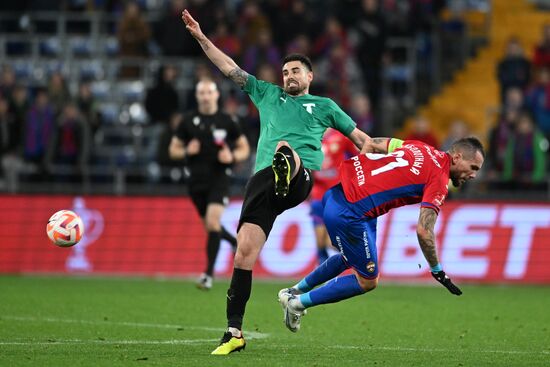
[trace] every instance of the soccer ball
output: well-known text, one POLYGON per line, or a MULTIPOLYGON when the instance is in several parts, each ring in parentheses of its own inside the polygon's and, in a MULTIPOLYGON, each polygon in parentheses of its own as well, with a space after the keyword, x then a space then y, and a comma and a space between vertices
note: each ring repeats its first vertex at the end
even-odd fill
POLYGON ((52 215, 49 220, 46 228, 49 239, 56 245, 62 247, 69 247, 74 245, 80 241, 84 233, 84 226, 80 217, 72 211, 68 210, 61 210, 52 215))

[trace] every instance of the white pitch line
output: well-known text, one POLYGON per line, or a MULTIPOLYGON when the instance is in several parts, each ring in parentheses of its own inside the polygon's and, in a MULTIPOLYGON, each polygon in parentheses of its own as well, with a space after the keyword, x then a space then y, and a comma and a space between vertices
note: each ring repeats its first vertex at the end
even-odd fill
MULTIPOLYGON (((44 318, 32 317, 8 316, 0 316, 0 319, 29 322, 42 322, 65 323, 96 325, 140 327, 168 329, 199 330, 218 332, 223 332, 227 330, 223 328, 196 326, 190 326, 174 324, 139 323, 133 322, 103 321, 68 319, 45 317, 44 318)), ((246 339, 263 339, 269 337, 269 333, 264 333, 252 331, 245 331, 246 339)))
MULTIPOLYGON (((434 352, 447 353, 453 353, 457 351, 453 349, 433 348, 425 348, 403 347, 395 346, 397 347, 385 346, 356 346, 336 345, 328 347, 334 349, 352 349, 377 350, 396 351, 425 352, 430 353, 434 352)), ((528 351, 506 350, 469 350, 466 352, 478 353, 501 354, 550 354, 550 351, 528 351)))
POLYGON ((219 339, 187 339, 165 340, 88 340, 72 339, 70 340, 35 341, 0 341, 0 345, 21 345, 25 346, 30 345, 46 345, 50 346, 59 345, 94 344, 109 345, 184 345, 213 343, 219 341, 219 339))

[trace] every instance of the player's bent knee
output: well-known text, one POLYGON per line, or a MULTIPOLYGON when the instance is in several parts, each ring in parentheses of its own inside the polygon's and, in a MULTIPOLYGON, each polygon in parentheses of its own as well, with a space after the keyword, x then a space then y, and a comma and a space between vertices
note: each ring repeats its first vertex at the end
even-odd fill
POLYGON ((212 231, 217 232, 221 231, 221 225, 220 221, 216 219, 212 219, 206 218, 205 223, 206 230, 209 232, 212 231))
POLYGON ((378 277, 371 279, 364 278, 356 274, 356 277, 361 288, 366 292, 372 291, 373 290, 377 287, 378 283, 378 277))

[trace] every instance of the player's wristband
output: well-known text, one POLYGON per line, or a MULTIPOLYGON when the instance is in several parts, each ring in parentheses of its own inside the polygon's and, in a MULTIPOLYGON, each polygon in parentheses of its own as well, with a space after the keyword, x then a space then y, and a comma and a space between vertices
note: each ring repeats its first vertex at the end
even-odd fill
POLYGON ((442 271, 442 267, 441 264, 438 263, 436 266, 430 267, 432 273, 436 273, 442 271))

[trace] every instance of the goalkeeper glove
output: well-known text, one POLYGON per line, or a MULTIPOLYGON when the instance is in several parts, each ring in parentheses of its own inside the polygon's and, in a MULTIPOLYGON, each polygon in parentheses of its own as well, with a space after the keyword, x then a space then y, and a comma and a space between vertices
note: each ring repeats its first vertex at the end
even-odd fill
POLYGON ((456 285, 452 283, 451 279, 446 275, 444 271, 440 270, 442 271, 432 272, 431 271, 432 276, 440 283, 444 286, 453 294, 457 295, 457 296, 462 294, 462 292, 456 285))

